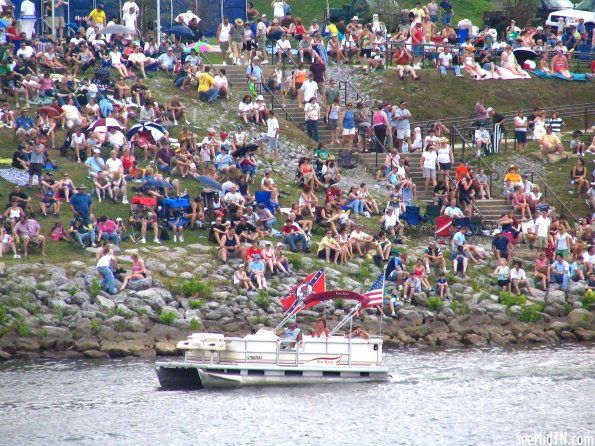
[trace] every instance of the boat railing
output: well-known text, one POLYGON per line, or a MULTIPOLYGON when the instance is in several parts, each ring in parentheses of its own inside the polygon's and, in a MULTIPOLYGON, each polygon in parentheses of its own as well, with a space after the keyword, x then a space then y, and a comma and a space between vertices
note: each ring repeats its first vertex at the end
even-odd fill
MULTIPOLYGON (((265 355, 275 355, 275 365, 292 366, 300 366, 300 356, 306 355, 329 355, 346 356, 348 367, 353 364, 353 345, 363 343, 354 341, 364 341, 340 336, 325 338, 307 338, 307 342, 290 340, 274 339, 248 339, 237 337, 228 337, 224 338, 228 347, 232 343, 243 343, 243 349, 218 351, 205 349, 191 349, 202 352, 202 358, 188 358, 188 351, 186 355, 186 360, 214 364, 245 364, 263 361, 265 355), (227 351, 242 355, 233 362, 221 359, 221 354, 227 351), (275 344, 275 349, 252 349, 248 346, 255 343, 261 344, 275 344), (332 346, 347 345, 347 352, 334 352, 332 346), (293 353, 296 361, 287 362, 293 353), (309 351, 304 352, 306 343, 309 351)), ((376 347, 382 342, 382 338, 378 336, 372 336, 365 342, 373 346, 376 353, 375 365, 382 365, 382 349, 376 347)))

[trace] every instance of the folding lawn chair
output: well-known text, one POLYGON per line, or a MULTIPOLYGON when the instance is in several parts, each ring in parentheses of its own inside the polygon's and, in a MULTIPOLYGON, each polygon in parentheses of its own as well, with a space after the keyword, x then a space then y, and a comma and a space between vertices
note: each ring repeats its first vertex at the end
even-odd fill
POLYGON ((271 199, 271 191, 255 191, 255 200, 257 205, 262 203, 270 212, 274 214, 277 207, 279 207, 278 203, 274 203, 271 199))
POLYGON ((450 238, 451 234, 453 230, 453 222, 451 218, 447 216, 442 215, 435 218, 435 228, 434 233, 436 240, 439 237, 450 238))
POLYGON ((427 204, 426 207, 425 213, 423 216, 425 220, 425 226, 428 230, 434 228, 436 223, 436 218, 440 216, 440 212, 441 206, 432 204, 427 204))
POLYGON ((405 212, 400 217, 404 222, 406 226, 418 230, 421 228, 425 221, 423 217, 420 212, 420 207, 414 206, 406 206, 405 212))
POLYGON ((401 191, 402 196, 402 200, 405 204, 407 206, 411 206, 412 204, 412 192, 410 188, 403 188, 401 191))
POLYGON ((358 162, 355 158, 353 153, 351 151, 347 150, 340 150, 338 154, 339 160, 339 166, 342 168, 347 169, 351 169, 357 167, 358 163, 358 162))

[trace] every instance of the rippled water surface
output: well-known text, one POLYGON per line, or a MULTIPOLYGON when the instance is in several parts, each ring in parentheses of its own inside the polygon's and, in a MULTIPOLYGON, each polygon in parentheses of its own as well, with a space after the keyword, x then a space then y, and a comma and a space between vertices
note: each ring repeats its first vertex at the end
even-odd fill
POLYGON ((595 356, 591 347, 583 345, 556 349, 472 350, 431 352, 401 351, 388 353, 386 359, 394 376, 391 382, 379 384, 331 385, 306 387, 250 388, 220 391, 160 391, 151 361, 135 360, 36 362, 11 362, 0 364, 0 444, 13 445, 260 445, 498 445, 517 445, 517 433, 563 431, 571 435, 595 435, 595 356))

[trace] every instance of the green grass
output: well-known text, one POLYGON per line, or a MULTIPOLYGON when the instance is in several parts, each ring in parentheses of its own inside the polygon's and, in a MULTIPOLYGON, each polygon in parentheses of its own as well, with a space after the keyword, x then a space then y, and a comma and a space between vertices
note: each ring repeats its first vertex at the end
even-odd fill
POLYGON ((206 304, 204 300, 200 299, 196 300, 190 300, 188 303, 188 304, 191 309, 195 309, 202 310, 206 307, 206 304))
POLYGON ((190 322, 188 328, 189 330, 194 331, 199 330, 201 327, 201 323, 195 318, 193 318, 190 322))
POLYGON ((255 302, 259 307, 265 311, 269 309, 271 304, 270 300, 266 294, 261 290, 259 294, 255 300, 255 302))
MULTIPOLYGON (((581 303, 584 308, 589 308, 590 305, 595 304, 595 291, 591 290, 588 290, 584 296, 580 298, 581 303)), ((0 321, 2 320, 1 316, 1 312, 0 315, 0 321)))
POLYGON ((480 82, 472 80, 469 76, 458 78, 451 74, 442 79, 437 70, 425 69, 419 72, 421 79, 416 83, 407 78, 403 81, 398 80, 394 69, 369 75, 370 83, 366 86, 361 86, 360 90, 369 94, 373 97, 397 104, 401 100, 406 100, 414 121, 434 120, 450 116, 471 116, 476 102, 480 96, 485 95, 485 103, 499 111, 513 111, 519 108, 526 109, 536 107, 585 103, 591 101, 593 97, 592 85, 588 82, 583 82, 558 84, 554 81, 535 78, 529 80, 509 81, 496 80, 480 82), (563 87, 563 95, 560 94, 563 87))
POLYGON ((529 322, 533 323, 543 319, 543 315, 541 313, 543 309, 543 305, 539 304, 534 304, 532 305, 523 306, 519 315, 519 320, 525 322, 529 322))
POLYGON ((506 291, 502 291, 500 295, 500 302, 508 308, 515 305, 521 306, 524 305, 527 301, 526 297, 523 295, 518 296, 506 291))
POLYGON ((197 297, 208 298, 212 297, 213 292, 213 288, 210 284, 203 282, 197 280, 193 278, 188 281, 184 282, 182 286, 182 291, 185 296, 190 297, 197 297))
POLYGON ((0 324, 5 324, 8 320, 9 319, 8 316, 7 311, 5 307, 0 305, 0 324))
POLYGON ((101 332, 102 328, 101 324, 94 316, 92 319, 91 317, 90 325, 91 331, 94 335, 98 335, 101 332))
POLYGON ((444 304, 444 303, 440 297, 430 297, 427 301, 427 306, 430 310, 435 311, 439 311, 443 308, 444 304))
POLYGON ((161 313, 159 317, 159 321, 161 324, 168 325, 172 325, 176 319, 177 317, 176 313, 172 311, 166 311, 161 313))

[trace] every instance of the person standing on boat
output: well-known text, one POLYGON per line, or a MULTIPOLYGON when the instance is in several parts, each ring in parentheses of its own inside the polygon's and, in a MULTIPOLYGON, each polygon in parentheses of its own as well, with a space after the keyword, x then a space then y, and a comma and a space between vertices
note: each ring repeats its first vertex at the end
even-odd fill
POLYGON ((312 337, 317 338, 328 338, 330 334, 330 330, 327 328, 327 324, 326 319, 322 318, 320 318, 317 323, 317 325, 313 332, 312 337))

